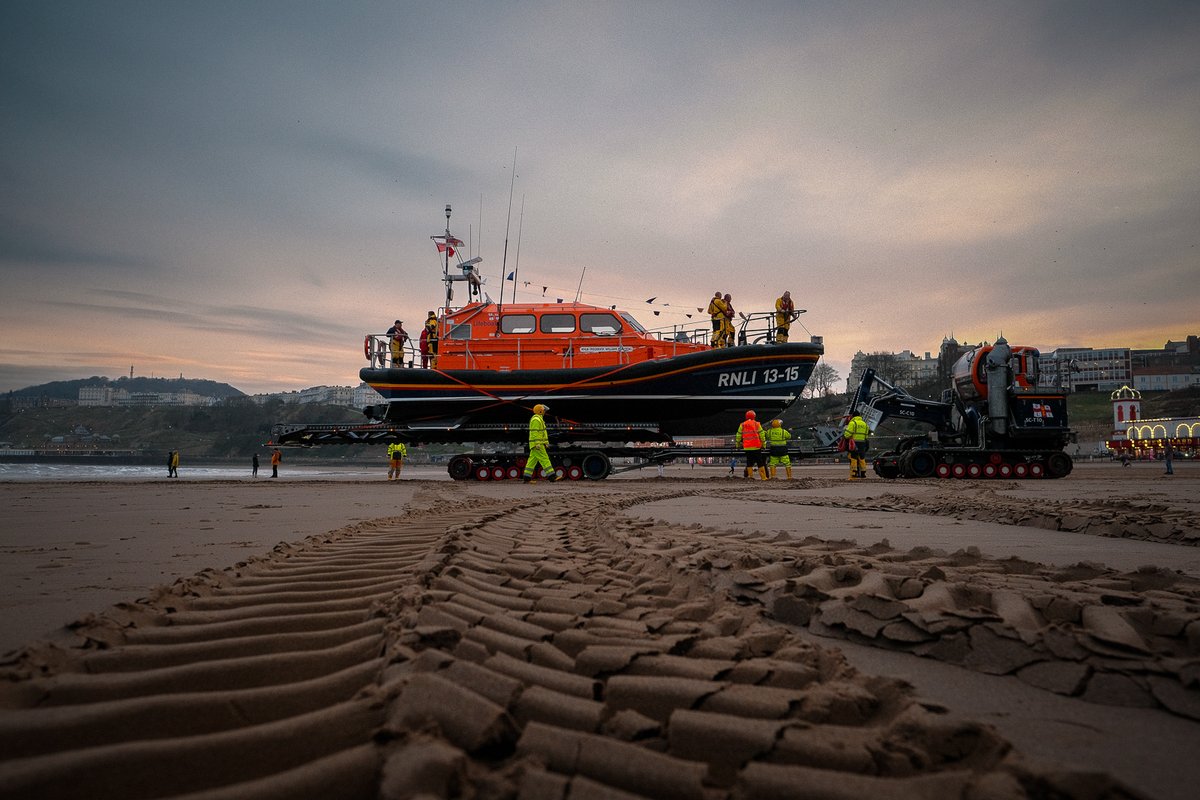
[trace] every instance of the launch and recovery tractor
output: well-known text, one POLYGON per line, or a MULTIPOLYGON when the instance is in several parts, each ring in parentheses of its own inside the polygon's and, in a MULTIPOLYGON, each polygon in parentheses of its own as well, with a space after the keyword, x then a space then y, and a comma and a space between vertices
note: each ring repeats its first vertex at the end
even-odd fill
POLYGON ((848 405, 848 415, 860 414, 874 432, 884 419, 903 419, 930 426, 926 433, 901 437, 896 447, 873 458, 874 471, 882 478, 1062 478, 1072 471, 1073 461, 1063 448, 1075 438, 1068 425, 1066 393, 1039 386, 1039 351, 1032 347, 1012 346, 1002 337, 992 345, 979 346, 962 355, 952 368, 951 383, 938 401, 917 398, 866 369, 848 405))

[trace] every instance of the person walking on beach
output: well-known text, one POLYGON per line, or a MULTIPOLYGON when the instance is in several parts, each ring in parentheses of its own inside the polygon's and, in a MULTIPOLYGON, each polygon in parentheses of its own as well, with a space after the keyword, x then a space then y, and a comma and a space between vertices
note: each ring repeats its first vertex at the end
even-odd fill
POLYGON ((278 468, 282 459, 282 455, 280 450, 277 448, 272 451, 271 459, 272 473, 271 478, 278 478, 278 468))
POLYGON ((542 475, 553 481, 562 479, 555 470, 546 451, 549 441, 544 419, 544 415, 550 408, 543 404, 536 404, 533 409, 533 415, 529 424, 529 454, 523 472, 522 479, 524 483, 535 482, 534 473, 536 467, 541 467, 542 475))
POLYGON ((756 412, 748 410, 745 415, 745 419, 739 426, 735 436, 736 445, 742 449, 746 459, 746 465, 744 469, 744 477, 749 478, 752 471, 757 479, 761 469, 761 480, 766 480, 768 476, 767 466, 763 450, 763 428, 756 420, 756 412))
POLYGON ((166 465, 168 469, 168 477, 173 477, 174 475, 173 461, 174 451, 169 450, 166 457, 166 465))
POLYGON ((850 472, 849 481, 867 477, 865 456, 869 447, 869 427, 859 414, 855 414, 848 422, 843 434, 844 445, 850 461, 850 472))
POLYGON ((1163 454, 1165 465, 1165 475, 1173 475, 1173 447, 1171 442, 1168 438, 1165 443, 1163 454))
POLYGON ((259 468, 259 457, 256 451, 252 456, 252 477, 257 477, 259 468))
POLYGON ((781 419, 773 419, 765 432, 765 438, 769 456, 768 470, 770 478, 776 478, 778 466, 784 466, 788 480, 792 480, 792 470, 790 458, 788 451, 788 443, 791 438, 791 432, 782 427, 781 419))
POLYGON ((403 460, 407 455, 406 445, 401 442, 395 442, 388 445, 388 456, 389 460, 388 481, 399 480, 401 471, 403 466, 403 460))

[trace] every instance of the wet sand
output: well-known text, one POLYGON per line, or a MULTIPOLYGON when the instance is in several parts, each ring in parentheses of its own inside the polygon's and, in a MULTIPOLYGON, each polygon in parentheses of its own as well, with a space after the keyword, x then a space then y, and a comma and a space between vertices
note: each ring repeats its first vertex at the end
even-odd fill
POLYGON ((0 650, 8 650, 0 708, 0 795, 126 797, 207 792, 206 796, 503 796, 785 797, 942 796, 1189 797, 1200 776, 1194 753, 1200 742, 1200 471, 1188 463, 1167 479, 1153 467, 1084 466, 1062 481, 845 482, 841 468, 804 467, 791 484, 729 480, 724 469, 675 467, 593 484, 452 483, 431 471, 402 481, 1 484, 0 650))

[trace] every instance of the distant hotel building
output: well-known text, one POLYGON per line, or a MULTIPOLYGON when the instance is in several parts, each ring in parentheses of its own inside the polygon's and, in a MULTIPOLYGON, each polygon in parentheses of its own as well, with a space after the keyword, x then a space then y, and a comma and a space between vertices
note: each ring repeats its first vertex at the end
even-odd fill
MULTIPOLYGON (((1140 391, 1166 391, 1200 386, 1200 338, 1191 334, 1185 341, 1168 341, 1162 350, 1133 349, 1125 347, 1094 348, 1090 347, 1065 347, 1041 353, 1039 385, 1046 388, 1064 388, 1070 391, 1115 391, 1126 385, 1140 391)), ((933 380, 943 388, 949 387, 949 371, 962 353, 978 345, 960 344, 951 337, 943 340, 936 359, 927 351, 921 359, 908 350, 897 353, 855 353, 847 380, 847 391, 854 391, 866 366, 872 367, 887 381, 910 389, 918 384, 933 380)))
POLYGON ((359 408, 382 402, 384 398, 364 382, 355 387, 345 386, 316 386, 297 391, 257 394, 250 398, 260 406, 270 400, 278 400, 286 404, 323 404, 359 408))
POLYGON ((156 406, 160 405, 183 406, 201 406, 212 405, 217 402, 216 398, 200 395, 191 391, 175 392, 129 392, 125 389, 104 385, 94 385, 80 388, 78 392, 78 405, 97 407, 128 406, 156 406))

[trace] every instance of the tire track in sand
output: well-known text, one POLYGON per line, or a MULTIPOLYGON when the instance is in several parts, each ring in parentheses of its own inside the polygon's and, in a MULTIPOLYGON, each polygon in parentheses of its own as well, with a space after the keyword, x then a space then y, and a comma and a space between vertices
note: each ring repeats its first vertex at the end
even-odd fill
MULTIPOLYGON (((118 608, 80 624, 83 648, 31 645, 7 670, 0 715, 0 792, 11 797, 459 797, 925 797, 1129 797, 1107 777, 1033 771, 991 730, 915 702, 900 682, 858 674, 840 656, 807 642, 685 565, 695 547, 662 535, 654 524, 618 516, 629 497, 575 491, 568 502, 499 502, 484 508, 442 503, 444 511, 360 524, 277 551, 230 571, 202 573, 138 604, 118 608)), ((769 541, 756 535, 733 533, 728 547, 769 541)))

